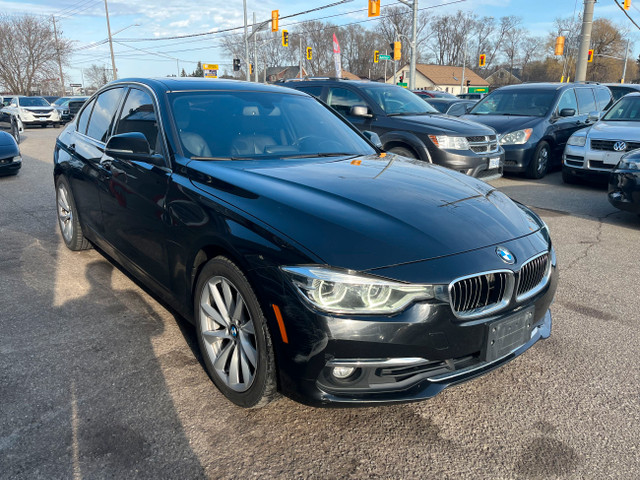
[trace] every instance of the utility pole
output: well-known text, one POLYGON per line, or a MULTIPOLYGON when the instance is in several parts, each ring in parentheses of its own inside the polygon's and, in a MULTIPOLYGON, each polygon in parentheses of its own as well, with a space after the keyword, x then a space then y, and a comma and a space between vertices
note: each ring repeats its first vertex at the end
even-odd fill
POLYGON ((247 14, 247 7, 246 0, 243 0, 244 16, 244 44, 246 71, 246 81, 251 81, 250 74, 250 62, 248 41, 248 37, 247 14))
POLYGON ((625 81, 627 65, 627 61, 629 49, 629 39, 628 39, 625 52, 624 63, 622 76, 621 83, 623 84, 625 81))
POLYGON ((409 90, 415 90, 416 74, 417 52, 417 31, 418 9, 418 0, 414 0, 410 2, 407 0, 398 0, 402 3, 411 8, 413 13, 412 26, 412 34, 410 44, 411 52, 410 63, 409 90))
POLYGON ((586 81, 587 62, 588 52, 590 45, 595 0, 584 0, 584 10, 582 27, 580 37, 580 42, 577 60, 575 77, 575 81, 586 81))
POLYGON ((463 52, 463 64, 461 80, 460 94, 465 93, 464 90, 465 79, 466 61, 466 50, 467 46, 466 37, 465 40, 463 52))
MULTIPOLYGON (((65 87, 62 67, 61 60, 60 51, 60 47, 58 41, 57 31, 55 19, 55 15, 52 15, 52 19, 54 31, 54 36, 56 47, 57 57, 59 69, 61 90, 60 93, 61 96, 65 96, 65 87)), ((626 67, 626 61, 625 64, 626 67)), ((623 77, 624 79, 624 74, 623 77)))
POLYGON ((254 80, 257 84, 258 82, 258 78, 257 65, 258 61, 257 52, 257 33, 256 14, 257 13, 253 12, 253 26, 254 30, 253 34, 254 44, 254 63, 253 67, 254 73, 254 80))
POLYGON ((117 78, 117 73, 113 48, 112 36, 111 33, 109 16, 108 9, 107 0, 104 0, 105 6, 106 17, 108 32, 108 37, 110 48, 111 59, 113 72, 113 79, 116 80, 117 78))
POLYGON ((302 37, 300 34, 299 39, 299 78, 302 79, 302 66, 303 62, 302 53, 302 37))

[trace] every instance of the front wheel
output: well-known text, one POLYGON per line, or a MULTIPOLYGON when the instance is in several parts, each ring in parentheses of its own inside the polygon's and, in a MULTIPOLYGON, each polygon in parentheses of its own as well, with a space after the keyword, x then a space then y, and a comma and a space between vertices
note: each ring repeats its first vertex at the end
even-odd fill
POLYGON ((539 179, 545 176, 548 170, 551 153, 551 149, 549 145, 546 141, 540 141, 537 146, 528 168, 527 167, 526 175, 528 178, 539 179))
POLYGON ((391 153, 409 158, 417 159, 418 158, 416 154, 408 148, 397 146, 398 147, 393 147, 387 151, 391 153))
POLYGON ((255 408, 264 406, 278 397, 274 356, 271 340, 261 308, 254 292, 244 275, 237 266, 225 257, 219 256, 209 261, 202 270, 197 283, 194 303, 195 321, 199 346, 203 356, 206 368, 213 382, 228 399, 237 405, 247 408, 255 408))

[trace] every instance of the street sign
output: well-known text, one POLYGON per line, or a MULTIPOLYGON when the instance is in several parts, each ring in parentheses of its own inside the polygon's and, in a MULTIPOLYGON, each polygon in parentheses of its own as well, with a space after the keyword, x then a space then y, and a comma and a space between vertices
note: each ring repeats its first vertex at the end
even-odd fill
POLYGON ((403 82, 398 82, 397 85, 403 87, 403 88, 407 88, 407 83, 403 82))
POLYGON ((379 56, 379 60, 391 60, 391 55, 387 55, 381 54, 379 56))
POLYGON ((488 87, 469 87, 468 89, 468 93, 488 93, 488 87))
POLYGON ((205 78, 218 78, 218 72, 219 66, 216 64, 202 64, 203 74, 205 78))
POLYGON ((73 88, 76 87, 82 87, 82 84, 70 84, 69 86, 73 88))

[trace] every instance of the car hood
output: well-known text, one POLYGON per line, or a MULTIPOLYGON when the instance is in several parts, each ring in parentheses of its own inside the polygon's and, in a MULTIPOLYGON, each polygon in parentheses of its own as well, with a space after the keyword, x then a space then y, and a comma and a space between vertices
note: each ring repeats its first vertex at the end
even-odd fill
POLYGON ((588 134, 590 138, 617 140, 625 140, 640 141, 640 122, 636 121, 603 121, 601 120, 593 125, 589 130, 588 134))
POLYGON ((475 121, 489 126, 495 129, 500 135, 525 128, 533 127, 545 117, 506 115, 474 115, 466 114, 462 118, 475 121))
POLYGON ((470 136, 492 135, 496 132, 486 126, 470 120, 442 114, 400 116, 390 117, 398 121, 398 124, 409 130, 421 129, 430 134, 453 134, 470 136))
POLYGON ((357 270, 364 270, 445 256, 493 245, 526 235, 538 230, 539 226, 505 195, 483 182, 447 169, 389 154, 379 156, 357 157, 326 161, 295 161, 189 162, 187 170, 195 186, 239 208, 274 228, 330 265, 357 270))
POLYGON ((2 156, 0 158, 5 158, 6 155, 12 154, 16 155, 19 153, 17 144, 13 136, 6 132, 0 130, 0 148, 2 156))

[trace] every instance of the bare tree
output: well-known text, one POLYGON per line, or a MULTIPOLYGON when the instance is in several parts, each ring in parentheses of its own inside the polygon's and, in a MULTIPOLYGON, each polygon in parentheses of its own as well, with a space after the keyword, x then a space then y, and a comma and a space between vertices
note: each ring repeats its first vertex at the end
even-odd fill
POLYGON ((438 16, 433 18, 430 25, 434 34, 431 44, 435 57, 436 63, 440 65, 459 65, 463 63, 464 56, 469 50, 469 46, 468 41, 474 31, 477 27, 477 23, 474 15, 470 12, 457 11, 455 15, 446 15, 438 16))
MULTIPOLYGON (((385 17, 381 18, 378 23, 378 33, 381 35, 385 50, 391 42, 400 39, 402 46, 401 55, 402 59, 410 59, 410 46, 407 39, 411 38, 412 26, 412 19, 411 10, 404 6, 394 6, 385 8, 385 17)), ((417 49, 420 57, 420 53, 424 45, 432 35, 430 30, 427 28, 429 24, 429 18, 427 12, 421 12, 418 18, 417 27, 417 49)), ((384 49, 379 51, 384 54, 384 49)))
POLYGON ((505 32, 500 50, 503 52, 506 58, 509 69, 510 76, 509 79, 511 79, 511 75, 513 75, 513 69, 516 64, 525 37, 527 32, 526 30, 522 28, 514 27, 505 32))
POLYGON ((97 89, 109 82, 111 77, 111 73, 107 74, 107 69, 103 66, 92 64, 91 66, 84 70, 83 74, 87 81, 87 86, 97 89))
POLYGON ((0 57, 2 64, 0 71, 0 83, 4 89, 17 94, 29 94, 37 88, 40 82, 45 83, 59 78, 57 61, 59 50, 61 62, 66 65, 71 51, 70 42, 60 37, 56 45, 51 19, 27 15, 19 17, 4 15, 0 17, 0 57))

